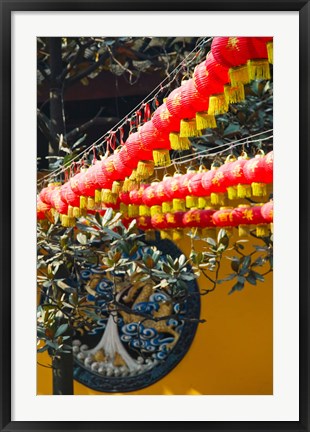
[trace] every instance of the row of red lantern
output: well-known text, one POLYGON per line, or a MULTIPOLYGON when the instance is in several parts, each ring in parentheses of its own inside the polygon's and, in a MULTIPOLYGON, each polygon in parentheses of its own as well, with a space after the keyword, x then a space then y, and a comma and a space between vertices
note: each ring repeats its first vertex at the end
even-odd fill
POLYGON ((199 130, 216 127, 215 115, 226 113, 230 104, 245 100, 244 85, 255 79, 270 79, 270 66, 272 47, 272 37, 215 37, 211 46, 211 50, 206 59, 195 68, 192 78, 183 82, 181 86, 172 91, 164 103, 155 111, 152 120, 156 128, 163 133, 169 133, 172 148, 184 150, 188 144, 188 137, 199 135, 199 130))
POLYGON ((144 205, 150 208, 157 206, 162 206, 164 212, 173 210, 176 211, 185 211, 185 209, 194 207, 203 208, 207 205, 220 205, 225 202, 226 196, 230 199, 252 197, 263 197, 267 195, 267 185, 273 182, 273 152, 269 152, 266 156, 258 155, 254 158, 248 159, 242 157, 237 159, 230 159, 224 164, 218 168, 214 167, 208 171, 202 168, 199 172, 190 170, 186 175, 177 174, 172 177, 165 178, 160 182, 154 182, 150 185, 142 184, 138 190, 122 192, 119 195, 120 201, 125 204, 144 205))
POLYGON ((224 203, 226 194, 231 199, 248 197, 252 196, 257 197, 265 196, 267 192, 266 184, 271 183, 273 178, 273 151, 264 156, 260 154, 251 160, 241 157, 236 160, 230 157, 227 162, 218 168, 214 167, 210 170, 190 171, 183 175, 177 174, 173 177, 169 177, 160 182, 155 182, 150 185, 141 183, 138 189, 128 190, 118 181, 110 179, 103 174, 103 170, 108 171, 104 168, 103 161, 99 161, 89 169, 76 175, 63 185, 55 183, 43 189, 40 193, 37 207, 41 217, 43 203, 57 210, 61 214, 67 214, 70 218, 79 217, 81 213, 105 207, 119 208, 120 203, 128 205, 130 215, 134 216, 138 215, 139 204, 150 208, 157 206, 162 206, 164 211, 185 211, 185 209, 194 207, 203 208, 207 205, 220 205, 224 203))
MULTIPOLYGON (((80 208, 93 207, 101 200, 101 189, 111 189, 113 181, 122 180, 131 175, 134 169, 140 181, 153 175, 154 165, 166 165, 170 163, 169 152, 170 148, 185 149, 190 145, 187 137, 197 134, 194 118, 196 112, 197 123, 210 115, 208 108, 209 101, 221 96, 212 96, 213 92, 218 93, 231 80, 235 84, 248 82, 242 67, 243 63, 254 57, 261 60, 251 60, 251 65, 260 65, 262 59, 266 58, 266 42, 271 44, 271 38, 214 38, 207 60, 196 67, 193 78, 175 90, 168 96, 167 101, 156 110, 151 120, 147 122, 136 132, 130 135, 121 149, 102 161, 99 161, 88 169, 75 175, 61 193, 55 192, 54 207, 61 209, 60 213, 64 213, 64 205, 61 200, 76 208, 75 213, 77 214, 79 196, 85 197, 80 208), (180 133, 182 121, 188 132, 180 133), (95 197, 93 205, 91 197, 95 197)), ((204 124, 204 128, 216 125, 212 119, 213 111, 210 118, 211 124, 204 124)), ((229 194, 234 194, 234 187, 229 189, 229 194)))
POLYGON ((194 209, 187 211, 183 211, 163 213, 157 213, 152 216, 146 216, 128 217, 124 218, 124 223, 128 224, 134 219, 136 219, 138 228, 144 231, 157 230, 162 231, 165 238, 165 232, 172 230, 178 230, 188 228, 206 229, 211 230, 217 228, 223 228, 230 232, 232 231, 232 228, 238 228, 239 236, 244 236, 248 234, 251 227, 256 227, 256 234, 258 237, 267 236, 269 232, 270 227, 272 231, 273 215, 273 200, 266 203, 258 205, 241 205, 236 208, 228 207, 223 207, 218 210, 212 209, 194 209))

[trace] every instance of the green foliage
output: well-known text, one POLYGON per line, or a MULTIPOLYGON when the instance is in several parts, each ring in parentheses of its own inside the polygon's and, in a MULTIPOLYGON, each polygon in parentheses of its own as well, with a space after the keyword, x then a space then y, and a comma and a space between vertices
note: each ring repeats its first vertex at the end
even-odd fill
MULTIPOLYGON (((95 305, 86 299, 88 295, 97 296, 94 286, 90 283, 85 284, 81 277, 81 272, 85 269, 95 266, 106 272, 104 277, 113 282, 114 290, 114 297, 109 304, 110 310, 121 310, 125 307, 117 300, 117 295, 123 288, 151 281, 155 289, 164 289, 169 301, 181 303, 186 300, 187 292, 187 282, 198 276, 189 271, 188 262, 183 254, 175 259, 144 243, 133 221, 127 229, 120 220, 120 215, 108 210, 103 217, 90 215, 80 219, 75 228, 66 229, 56 225, 50 225, 46 231, 38 224, 38 254, 37 258, 38 274, 38 282, 41 292, 41 299, 37 312, 39 352, 47 351, 53 356, 70 351, 69 339, 76 332, 90 331, 101 317, 97 315, 95 305)), ((152 318, 152 316, 141 312, 141 319, 152 318)))
POLYGON ((234 282, 228 294, 243 290, 246 284, 257 285, 257 282, 264 282, 264 276, 273 270, 273 240, 272 236, 262 238, 264 245, 253 245, 250 251, 246 254, 244 243, 249 240, 238 240, 232 244, 229 237, 223 228, 219 232, 216 240, 212 238, 202 238, 201 240, 209 245, 201 251, 197 252, 193 249, 190 255, 190 260, 197 276, 203 275, 207 280, 209 285, 211 282, 211 287, 203 290, 202 293, 207 294, 215 289, 218 285, 232 281, 234 282), (229 260, 232 272, 223 278, 219 279, 219 273, 223 257, 229 260))

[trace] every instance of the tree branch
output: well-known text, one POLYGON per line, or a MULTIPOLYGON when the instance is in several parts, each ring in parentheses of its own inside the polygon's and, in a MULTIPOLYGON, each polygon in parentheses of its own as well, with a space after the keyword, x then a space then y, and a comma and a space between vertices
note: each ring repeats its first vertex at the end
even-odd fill
POLYGON ((99 59, 86 69, 79 73, 71 77, 67 78, 64 82, 64 87, 66 88, 86 77, 91 73, 93 72, 100 66, 109 58, 110 54, 108 52, 104 53, 103 53, 99 59))

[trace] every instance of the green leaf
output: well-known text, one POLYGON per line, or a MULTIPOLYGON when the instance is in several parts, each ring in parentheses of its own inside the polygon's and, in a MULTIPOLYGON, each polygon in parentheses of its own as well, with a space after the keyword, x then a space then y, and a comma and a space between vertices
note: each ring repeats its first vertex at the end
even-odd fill
POLYGON ((49 345, 44 345, 44 346, 38 349, 37 350, 38 353, 42 353, 46 351, 46 349, 47 351, 49 347, 47 346, 49 345))
POLYGON ((223 137, 225 137, 233 135, 240 132, 240 126, 239 124, 235 124, 231 123, 224 131, 223 137))
POLYGON ((240 271, 239 270, 239 267, 240 263, 239 259, 234 259, 236 260, 232 260, 231 265, 232 270, 236 272, 240 271))
POLYGON ((206 240, 208 244, 214 247, 218 246, 217 245, 216 242, 213 238, 209 237, 206 239, 206 240))
POLYGON ((102 226, 102 227, 106 227, 105 226, 111 218, 113 213, 113 212, 112 208, 107 208, 105 213, 103 217, 102 218, 102 222, 101 220, 102 226))
POLYGON ((220 284, 224 282, 229 281, 235 278, 236 276, 237 278, 237 274, 235 273, 231 273, 233 274, 230 274, 224 278, 217 281, 218 284, 220 284))
POLYGON ((238 281, 232 288, 230 292, 227 294, 231 295, 233 292, 237 291, 241 291, 244 287, 244 283, 242 283, 238 281))
POLYGON ((121 239, 122 237, 121 235, 114 231, 106 227, 104 229, 107 234, 110 234, 108 235, 112 238, 121 239))
POLYGON ((60 325, 56 331, 56 332, 54 337, 56 338, 58 337, 67 331, 68 327, 68 324, 64 324, 60 325))
POLYGON ((83 245, 86 245, 87 243, 87 237, 86 235, 82 233, 78 233, 76 239, 77 237, 78 242, 83 245))
POLYGON ((248 282, 253 285, 256 285, 256 279, 252 272, 250 272, 246 278, 247 282, 248 282))
POLYGON ((261 274, 254 271, 252 271, 252 273, 255 277, 256 279, 262 282, 263 282, 265 281, 264 276, 261 275, 261 274))

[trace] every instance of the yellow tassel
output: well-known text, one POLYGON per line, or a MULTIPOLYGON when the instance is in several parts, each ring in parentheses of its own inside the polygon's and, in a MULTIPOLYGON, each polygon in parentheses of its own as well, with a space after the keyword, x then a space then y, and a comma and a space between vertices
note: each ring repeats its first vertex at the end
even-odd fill
POLYGON ((180 137, 179 133, 175 133, 173 132, 169 134, 169 138, 171 147, 173 150, 185 150, 190 149, 191 145, 191 144, 188 138, 186 137, 180 137))
POLYGON ((206 112, 197 112, 196 115, 196 122, 197 130, 201 130, 211 128, 216 128, 217 126, 215 116, 213 115, 208 114, 207 110, 206 112))
POLYGON ((160 237, 162 240, 166 239, 171 240, 172 238, 172 236, 169 230, 160 230, 160 237))
POLYGON ((139 182, 138 184, 135 180, 131 180, 128 178, 126 178, 123 183, 122 190, 124 192, 129 192, 133 190, 137 190, 139 187, 139 182))
POLYGON ((237 199, 238 195, 238 191, 236 186, 229 186, 228 188, 227 186, 228 199, 231 200, 237 199))
POLYGON ((225 205, 225 194, 221 193, 211 193, 211 204, 214 205, 225 205))
POLYGON ((155 206, 151 206, 150 210, 151 216, 155 216, 157 214, 162 214, 162 207, 159 205, 153 205, 155 206))
POLYGON ((189 208, 198 207, 198 197, 192 196, 186 196, 186 207, 189 208))
POLYGON ((184 199, 180 199, 174 198, 172 202, 173 210, 176 211, 186 211, 185 201, 184 199))
POLYGON ((113 193, 110 189, 102 189, 102 202, 106 204, 116 204, 118 196, 118 195, 113 193))
POLYGON ((200 130, 199 132, 196 125, 196 119, 186 120, 187 119, 182 119, 180 123, 180 136, 181 138, 185 137, 189 137, 200 136, 201 134, 200 130))
POLYGON ((153 157, 155 165, 156 166, 166 166, 171 164, 169 150, 163 149, 156 149, 158 150, 153 150, 153 157))
POLYGON ((175 150, 187 150, 191 148, 191 144, 188 138, 186 137, 180 137, 178 133, 170 133, 169 136, 170 144, 172 149, 175 150))
POLYGON ((252 195, 251 191, 251 187, 250 185, 242 184, 238 184, 237 187, 237 194, 238 198, 250 198, 252 195))
POLYGON ((156 234, 154 230, 149 230, 145 231, 145 240, 148 241, 155 241, 156 239, 156 234))
POLYGON ((224 94, 217 94, 219 95, 214 95, 210 96, 209 101, 209 105, 208 114, 211 115, 217 115, 226 113, 228 110, 228 105, 226 101, 225 96, 224 94))
POLYGON ((70 204, 68 207, 68 213, 67 211, 68 217, 69 217, 73 218, 74 216, 73 209, 74 209, 70 204))
POLYGON ((122 214, 123 215, 128 215, 128 206, 125 204, 121 202, 120 205, 120 211, 122 214))
POLYGON ((263 196, 267 195, 267 188, 265 183, 258 183, 254 182, 251 184, 252 190, 253 197, 254 196, 263 196))
POLYGON ((269 63, 267 59, 262 59, 258 60, 248 60, 247 64, 248 66, 250 80, 269 80, 270 78, 270 67, 269 63))
POLYGON ((172 240, 174 241, 178 241, 182 239, 183 237, 183 231, 179 229, 173 229, 172 232, 172 240))
POLYGON ((131 217, 135 217, 139 216, 139 206, 134 204, 129 204, 128 207, 128 216, 131 217))
POLYGON ((198 200, 198 207, 199 209, 203 209, 207 207, 210 207, 211 205, 211 201, 210 197, 199 197, 198 200))
POLYGON ((69 227, 69 217, 66 215, 61 215, 60 213, 60 218, 62 226, 67 227, 69 227))
POLYGON ((81 216, 81 212, 79 207, 73 207, 73 215, 75 218, 79 218, 81 216))
POLYGON ((130 180, 135 181, 137 176, 137 174, 136 169, 134 169, 131 174, 129 178, 130 180))
POLYGON ((229 70, 229 75, 231 83, 232 86, 236 86, 238 83, 247 84, 250 82, 249 73, 247 66, 248 65, 242 65, 242 66, 231 68, 229 70))
POLYGON ((87 197, 83 196, 80 196, 80 209, 87 209, 87 197))
POLYGON ((248 225, 239 225, 238 229, 239 237, 245 237, 249 235, 250 229, 248 225))
POLYGON ((94 210, 95 208, 95 199, 92 197, 88 197, 87 202, 87 209, 90 210, 94 210))
POLYGON ((116 181, 113 181, 112 188, 112 193, 119 195, 117 194, 119 194, 121 190, 121 186, 122 186, 120 182, 116 181))
POLYGON ((172 212, 173 208, 172 207, 172 203, 170 202, 163 202, 162 205, 162 211, 163 213, 167 213, 172 212))
POLYGON ((95 192, 95 202, 96 204, 100 204, 101 202, 101 190, 96 189, 95 192))
POLYGON ((268 225, 262 224, 256 226, 256 233, 257 237, 265 237, 269 235, 269 232, 268 225))
POLYGON ((272 235, 274 231, 274 225, 272 221, 270 224, 270 228, 272 235))
POLYGON ((237 103, 243 101, 245 98, 244 86, 242 83, 238 83, 234 86, 230 85, 229 84, 224 86, 224 93, 227 104, 233 103, 237 103))
POLYGON ((139 208, 139 216, 149 216, 151 215, 150 208, 148 206, 144 205, 140 205, 139 208))
POLYGON ((146 179, 154 174, 154 162, 150 160, 148 161, 139 161, 137 167, 137 172, 138 176, 142 179, 146 179))
POLYGON ((269 63, 273 64, 273 42, 271 41, 269 42, 267 42, 267 46, 268 58, 269 63))

